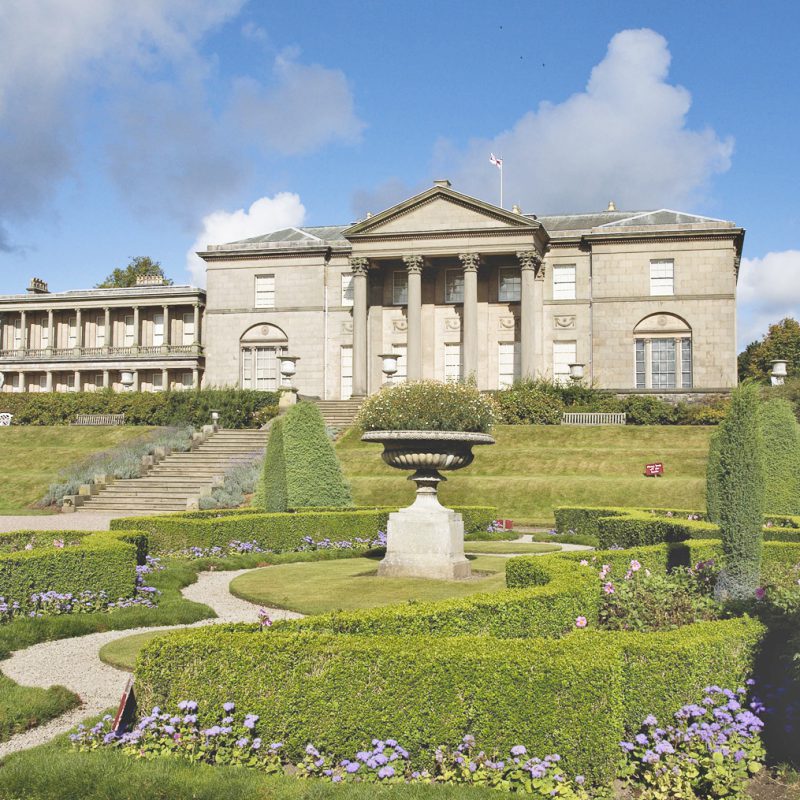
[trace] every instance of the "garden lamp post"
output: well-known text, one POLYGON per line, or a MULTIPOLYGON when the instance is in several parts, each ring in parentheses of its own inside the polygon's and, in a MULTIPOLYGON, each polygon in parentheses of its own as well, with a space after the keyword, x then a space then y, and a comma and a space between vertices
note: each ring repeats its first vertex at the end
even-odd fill
POLYGON ((392 385, 394 376, 398 370, 398 355, 394 353, 386 353, 378 356, 381 360, 381 368, 386 378, 385 385, 392 385))
POLYGON ((783 385, 786 377, 787 377, 787 361, 781 359, 771 360, 772 368, 770 375, 771 381, 771 385, 776 386, 783 385))
POLYGON ((584 377, 584 363, 573 363, 568 365, 569 369, 569 376, 571 380, 575 383, 580 382, 584 377))

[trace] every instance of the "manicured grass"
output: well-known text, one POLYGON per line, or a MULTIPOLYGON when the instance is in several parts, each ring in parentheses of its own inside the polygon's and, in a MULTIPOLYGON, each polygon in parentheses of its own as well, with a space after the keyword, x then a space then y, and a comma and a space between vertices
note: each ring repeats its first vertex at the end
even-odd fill
POLYGON ((140 760, 112 751, 79 752, 69 749, 62 739, 56 743, 13 755, 4 761, 0 770, 0 796, 6 800, 163 800, 476 800, 498 800, 497 790, 442 786, 353 784, 339 786, 329 783, 284 777, 267 777, 255 770, 235 767, 196 765, 173 759, 140 760))
POLYGON ((561 549, 559 545, 553 544, 500 541, 465 542, 465 551, 469 553, 490 554, 533 554, 555 552, 561 549))
POLYGON ((56 686, 46 689, 20 686, 4 675, 0 673, 0 742, 6 741, 13 735, 34 727, 78 706, 80 702, 79 697, 62 686, 56 686))
POLYGON ((132 672, 139 652, 148 643, 159 636, 168 634, 168 631, 150 631, 121 638, 107 643, 99 651, 99 659, 109 665, 122 670, 132 672))
POLYGON ((82 460, 96 452, 108 449, 126 441, 146 434, 151 428, 138 426, 79 427, 61 426, 13 426, 0 428, 0 451, 3 455, 3 490, 0 494, 0 515, 41 513, 29 507, 44 496, 50 484, 57 480, 59 470, 82 460))
POLYGON ((239 576, 230 585, 231 592, 238 597, 263 605, 288 609, 307 614, 319 614, 335 610, 349 610, 372 607, 406 601, 431 601, 483 592, 496 591, 505 587, 505 559, 482 556, 471 561, 473 573, 490 573, 465 581, 442 581, 402 578, 377 578, 378 560, 365 558, 310 564, 290 564, 271 567, 239 576))
MULTIPOLYGON (((447 505, 495 505, 501 516, 511 518, 517 523, 553 523, 553 507, 560 505, 705 508, 705 474, 709 437, 714 428, 695 426, 613 426, 591 427, 553 426, 495 426, 496 446, 475 447, 476 458, 470 467, 448 475, 448 482, 439 488, 442 502, 447 505), (644 464, 654 461, 664 462, 664 478, 644 478, 644 464)), ((413 498, 413 484, 404 480, 405 474, 382 463, 380 446, 360 442, 358 431, 351 430, 335 445, 358 505, 409 505, 413 498)))

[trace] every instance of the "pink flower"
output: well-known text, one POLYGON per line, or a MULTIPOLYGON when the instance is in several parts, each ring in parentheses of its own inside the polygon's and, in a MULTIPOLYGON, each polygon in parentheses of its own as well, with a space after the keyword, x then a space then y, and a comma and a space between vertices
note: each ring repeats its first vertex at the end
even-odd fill
POLYGON ((616 591, 615 590, 613 583, 609 582, 608 582, 604 585, 603 589, 606 594, 612 594, 616 591))
POLYGON ((588 566, 589 562, 587 561, 589 560, 583 559, 580 561, 580 565, 583 566, 588 566))
POLYGON ((56 539, 57 540, 53 540, 53 546, 57 548, 63 548, 64 546, 64 542, 65 541, 56 539))
POLYGON ((585 628, 588 623, 586 617, 582 616, 577 616, 575 623, 576 627, 581 628, 585 628))
POLYGON ((33 549, 33 544, 31 543, 27 543, 29 544, 26 544, 24 549, 28 551, 33 549))
POLYGON ((755 591, 755 595, 756 599, 761 600, 765 597, 766 593, 766 589, 763 587, 758 587, 755 591))
POLYGON ((630 570, 634 572, 635 572, 641 569, 641 563, 634 559, 630 563, 630 570))

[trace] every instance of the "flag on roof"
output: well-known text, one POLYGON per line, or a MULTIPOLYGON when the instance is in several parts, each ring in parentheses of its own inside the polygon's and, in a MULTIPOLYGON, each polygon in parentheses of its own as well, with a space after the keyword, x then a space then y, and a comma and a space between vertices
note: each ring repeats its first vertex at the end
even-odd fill
POLYGON ((492 152, 490 155, 490 163, 496 166, 501 169, 503 162, 502 158, 498 157, 492 152))

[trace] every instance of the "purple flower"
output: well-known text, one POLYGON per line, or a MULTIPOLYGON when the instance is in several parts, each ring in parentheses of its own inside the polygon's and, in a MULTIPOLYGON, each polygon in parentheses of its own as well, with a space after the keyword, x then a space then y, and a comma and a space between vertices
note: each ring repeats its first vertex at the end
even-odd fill
POLYGON ((649 715, 644 719, 643 724, 647 726, 653 726, 657 725, 657 721, 656 717, 652 715, 649 715))
POLYGON ((361 764, 358 762, 353 761, 348 763, 345 768, 346 772, 350 774, 357 772, 360 768, 361 764))
POLYGON ((378 772, 378 777, 382 779, 391 777, 395 775, 395 770, 390 766, 383 766, 378 772))
POLYGON ((228 713, 234 710, 235 708, 235 703, 233 702, 227 702, 223 704, 223 710, 228 713))
POLYGON ((516 745, 511 748, 510 752, 514 756, 519 756, 524 755, 528 752, 524 745, 516 745))

